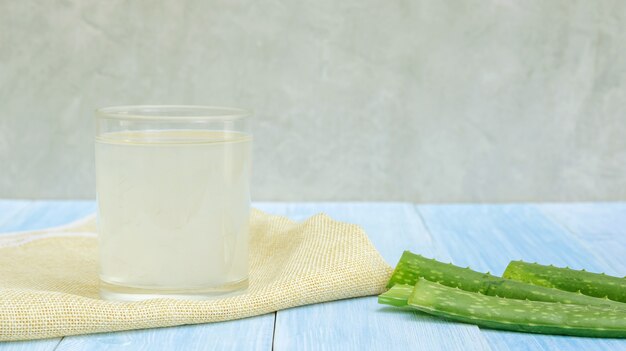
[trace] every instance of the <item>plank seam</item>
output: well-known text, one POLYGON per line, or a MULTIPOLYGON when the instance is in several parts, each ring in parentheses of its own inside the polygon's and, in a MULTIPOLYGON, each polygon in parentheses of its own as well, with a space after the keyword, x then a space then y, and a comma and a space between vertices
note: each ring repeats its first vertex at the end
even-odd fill
POLYGON ((274 351, 275 349, 275 344, 274 346, 276 331, 276 326, 278 311, 277 311, 275 312, 274 313, 273 329, 272 338, 272 343, 271 350, 274 351))
POLYGON ((66 337, 60 337, 62 338, 58 338, 58 342, 57 343, 52 350, 55 351, 57 350, 61 343, 64 339, 66 337))

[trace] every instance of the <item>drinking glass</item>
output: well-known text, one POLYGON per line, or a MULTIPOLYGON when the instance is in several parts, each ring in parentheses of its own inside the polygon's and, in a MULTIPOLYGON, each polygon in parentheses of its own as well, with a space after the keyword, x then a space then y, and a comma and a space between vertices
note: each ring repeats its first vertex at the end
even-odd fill
POLYGON ((240 292, 248 286, 248 263, 251 155, 252 139, 250 124, 251 113, 245 110, 233 108, 198 106, 125 106, 103 108, 96 111, 96 125, 95 148, 98 219, 99 261, 102 298, 114 300, 137 300, 156 297, 203 299, 240 292))

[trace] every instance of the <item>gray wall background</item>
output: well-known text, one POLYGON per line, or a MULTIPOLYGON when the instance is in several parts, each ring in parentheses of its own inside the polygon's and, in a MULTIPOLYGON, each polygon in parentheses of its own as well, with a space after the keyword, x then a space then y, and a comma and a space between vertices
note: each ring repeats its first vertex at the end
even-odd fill
POLYGON ((253 193, 256 200, 406 200, 418 202, 471 202, 603 200, 626 200, 626 1, 546 1, 540 0, 428 1, 424 0, 212 1, 196 0, 180 1, 0 1, 0 198, 94 198, 93 136, 93 109, 109 105, 138 104, 206 104, 251 107, 256 111, 253 193))

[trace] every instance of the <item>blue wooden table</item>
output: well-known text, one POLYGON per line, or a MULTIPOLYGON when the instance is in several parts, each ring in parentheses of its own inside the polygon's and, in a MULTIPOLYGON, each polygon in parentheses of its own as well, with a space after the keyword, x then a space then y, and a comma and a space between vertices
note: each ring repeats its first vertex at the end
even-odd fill
MULTIPOLYGON (((394 266, 403 250, 409 249, 421 254, 479 270, 500 274, 511 259, 521 259, 625 276, 626 269, 626 203, 525 204, 505 205, 417 205, 406 203, 256 203, 255 206, 265 211, 300 220, 319 212, 325 212, 336 219, 361 225, 386 260, 394 266)), ((1 350, 268 350, 449 350, 626 350, 626 340, 582 338, 528 334, 481 329, 472 325, 450 322, 416 312, 399 311, 377 304, 375 296, 300 307, 242 320, 210 324, 79 336, 24 342, 0 343, 1 350)), ((82 201, 38 201, 0 200, 0 232, 37 229, 64 224, 95 212, 95 203, 82 201)))

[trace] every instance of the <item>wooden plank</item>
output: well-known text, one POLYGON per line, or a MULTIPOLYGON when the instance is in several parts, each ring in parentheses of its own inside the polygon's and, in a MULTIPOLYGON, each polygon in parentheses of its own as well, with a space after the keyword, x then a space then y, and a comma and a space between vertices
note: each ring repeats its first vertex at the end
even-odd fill
MULTIPOLYGON (((468 349, 487 350, 490 348, 475 326, 453 323, 415 312, 402 311, 377 304, 376 297, 366 297, 305 306, 277 312, 274 342, 274 350, 383 350, 387 349, 462 350, 468 349)), ((308 203, 287 205, 275 204, 260 207, 269 212, 286 215, 298 221, 319 212, 325 212, 337 220, 359 224, 365 229, 373 243, 390 264, 395 264, 404 249, 409 249, 442 259, 448 258, 443 246, 436 246, 425 229, 411 204, 331 203, 308 203)))
POLYGON ((63 225, 86 216, 92 214, 96 211, 96 204, 92 201, 68 201, 58 200, 54 201, 48 200, 43 201, 33 201, 28 204, 27 211, 20 211, 13 215, 10 221, 6 222, 2 229, 3 232, 8 232, 45 229, 51 227, 63 225))
POLYGON ((2 225, 6 224, 20 212, 30 205, 31 201, 23 200, 0 200, 0 231, 4 231, 2 225))
MULTIPOLYGON (((423 219, 435 242, 446 246, 452 257, 452 262, 459 265, 472 267, 477 270, 501 274, 510 260, 519 259, 559 265, 598 270, 606 268, 594 255, 589 253, 577 238, 543 214, 536 207, 528 205, 422 205, 417 208, 423 219)), ((518 333, 481 329, 493 350, 626 350, 626 340, 581 338, 518 333)))
MULTIPOLYGON (((3 216, 0 220, 0 234, 13 231, 32 230, 55 226, 73 221, 93 212, 93 204, 88 202, 48 201, 41 201, 5 200, 0 203, 1 213, 11 213, 11 216, 3 216)), ((0 343, 0 351, 36 350, 34 351, 54 350, 61 340, 61 338, 48 339, 31 341, 11 342, 0 343)))
POLYGON ((28 341, 0 342, 0 351, 45 351, 54 350, 61 340, 61 338, 55 338, 51 339, 47 339, 28 341))
POLYGON ((190 350, 271 350, 275 313, 233 321, 195 325, 130 331, 65 337, 56 349, 57 351, 78 350, 91 350, 95 351, 112 350, 190 350))
POLYGON ((626 250, 626 203, 584 203, 561 205, 563 204, 546 204, 537 206, 543 213, 575 235, 596 258, 603 263, 606 274, 621 276, 626 276, 626 261, 622 258, 626 250))
POLYGON ((274 313, 266 315, 239 320, 225 322, 165 328, 140 330, 121 332, 65 337, 56 349, 58 351, 81 350, 99 351, 110 350, 148 351, 155 350, 271 350, 274 313))

